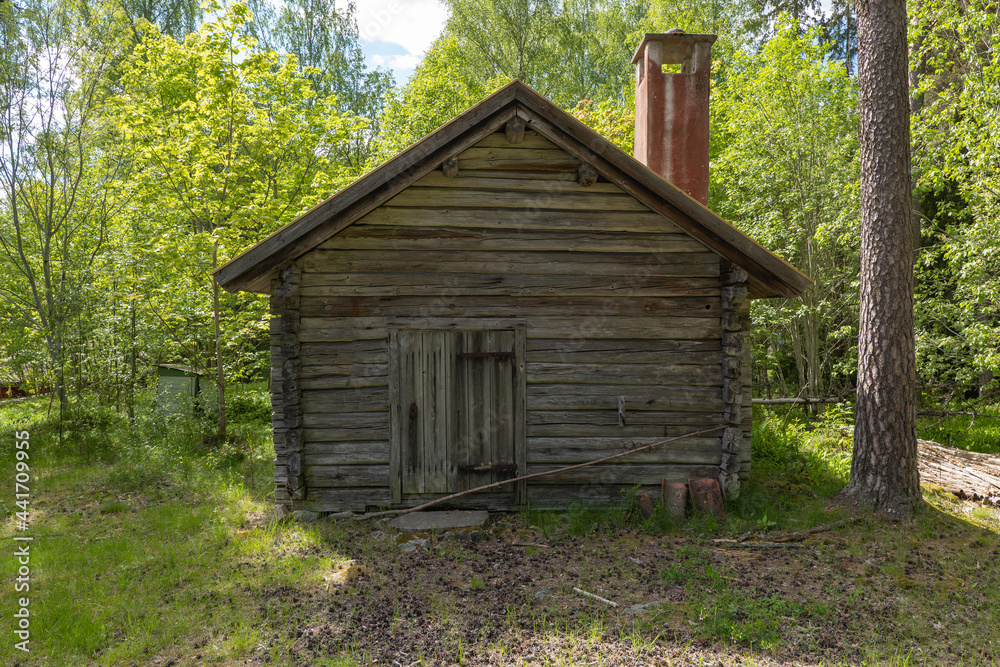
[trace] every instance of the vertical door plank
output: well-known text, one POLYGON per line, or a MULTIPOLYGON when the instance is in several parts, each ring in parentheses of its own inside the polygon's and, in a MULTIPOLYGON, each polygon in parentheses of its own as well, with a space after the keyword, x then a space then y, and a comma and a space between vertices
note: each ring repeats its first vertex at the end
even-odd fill
POLYGON ((450 413, 453 409, 448 400, 448 387, 451 375, 448 356, 448 341, 450 337, 448 332, 434 332, 431 338, 433 363, 432 372, 432 384, 434 395, 434 427, 433 431, 434 455, 431 466, 431 486, 434 493, 447 493, 450 462, 449 449, 449 436, 447 428, 450 413))
POLYGON ((399 344, 400 332, 393 329, 388 332, 389 348, 389 399, 390 423, 393 429, 390 435, 390 462, 389 467, 390 501, 394 504, 400 503, 402 499, 402 467, 401 463, 402 453, 402 425, 406 423, 400 410, 401 395, 400 386, 402 376, 400 370, 400 351, 399 344))
MULTIPOLYGON (((514 389, 512 401, 512 432, 515 462, 517 466, 517 476, 527 475, 526 460, 526 374, 525 370, 526 358, 526 332, 522 329, 513 331, 515 344, 514 348, 515 356, 511 364, 513 377, 512 382, 514 389)), ((516 483, 515 496, 515 502, 518 506, 527 504, 526 487, 526 481, 516 483)))
POLYGON ((423 475, 422 493, 433 493, 433 470, 436 457, 434 434, 435 415, 436 407, 435 403, 436 395, 434 384, 434 359, 433 340, 434 332, 421 332, 422 346, 422 370, 421 397, 424 407, 422 421, 421 468, 423 475))
POLYGON ((398 424, 400 444, 401 489, 402 494, 419 492, 420 485, 418 460, 420 443, 419 422, 419 403, 417 397, 419 390, 419 336, 410 331, 400 331, 398 337, 400 349, 400 362, 399 405, 400 419, 398 424), (418 410, 414 416, 413 409, 418 410))

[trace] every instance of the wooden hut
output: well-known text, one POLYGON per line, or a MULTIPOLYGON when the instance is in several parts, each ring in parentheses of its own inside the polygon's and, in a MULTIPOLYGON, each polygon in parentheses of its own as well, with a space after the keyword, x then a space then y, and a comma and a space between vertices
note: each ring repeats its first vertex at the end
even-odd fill
POLYGON ((204 388, 201 379, 202 373, 187 366, 167 364, 159 364, 157 368, 157 406, 160 411, 166 414, 194 414, 197 408, 196 402, 204 388))
MULTIPOLYGON (((604 503, 636 485, 659 492, 660 481, 716 476, 731 497, 750 465, 748 298, 799 296, 809 280, 673 185, 520 82, 513 82, 220 268, 215 276, 224 288, 270 294, 276 499, 279 504, 322 512, 413 505, 460 490, 592 459, 701 429, 729 427, 599 465, 464 496, 455 505, 480 508, 563 507, 575 501, 604 503)), ((659 104, 641 88, 659 77, 674 77, 706 99, 701 118, 671 139, 675 148, 703 131, 705 156, 696 156, 688 190, 697 191, 702 166, 707 186, 707 48, 714 36, 648 35, 636 56, 640 77, 638 104, 659 104), (664 61, 688 62, 678 74, 662 74, 664 61)), ((636 114, 656 132, 655 113, 636 114)))

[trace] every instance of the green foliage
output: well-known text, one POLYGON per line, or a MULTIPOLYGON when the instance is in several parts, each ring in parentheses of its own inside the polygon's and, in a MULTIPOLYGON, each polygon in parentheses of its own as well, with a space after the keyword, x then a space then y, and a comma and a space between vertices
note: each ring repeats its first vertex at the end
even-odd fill
POLYGON ((387 159, 514 78, 520 79, 607 136, 613 143, 630 152, 633 140, 634 70, 630 60, 644 32, 662 32, 677 26, 690 32, 721 32, 715 54, 723 60, 753 38, 747 30, 746 6, 714 0, 692 3, 632 0, 446 0, 452 14, 445 29, 405 87, 390 94, 382 122, 379 158, 387 159))
POLYGON ((711 206, 763 245, 801 269, 815 281, 801 300, 753 303, 755 327, 756 386, 763 394, 796 395, 794 388, 806 388, 810 396, 820 396, 849 382, 855 367, 859 230, 858 193, 858 107, 855 87, 842 64, 833 61, 815 33, 798 34, 797 24, 785 22, 759 54, 738 53, 716 89, 713 104, 714 149, 711 206))
POLYGON ((960 403, 955 403, 945 408, 967 413, 948 416, 927 415, 919 418, 917 428, 918 437, 969 451, 1000 455, 1000 407, 994 405, 983 408, 960 403))
POLYGON ((730 525, 737 530, 766 531, 772 528, 787 528, 789 519, 824 523, 825 500, 834 497, 846 483, 850 469, 853 437, 853 414, 847 409, 832 408, 822 412, 818 420, 806 420, 794 414, 768 416, 756 411, 752 443, 753 462, 749 481, 745 483, 740 497, 728 506, 730 525))
POLYGON ((337 160, 359 173, 369 158, 373 140, 379 131, 379 119, 385 98, 393 83, 392 74, 379 70, 368 70, 360 44, 353 3, 339 10, 334 0, 287 0, 280 2, 265 0, 249 0, 247 4, 253 13, 253 21, 247 25, 248 32, 257 40, 259 49, 295 55, 303 75, 311 80, 318 100, 329 99, 341 112, 365 120, 364 124, 356 127, 347 141, 338 147, 337 160))
POLYGON ((137 305, 171 334, 160 349, 167 359, 180 358, 195 368, 214 367, 202 350, 209 350, 227 366, 225 375, 246 378, 261 374, 266 365, 267 316, 265 302, 253 294, 223 295, 208 273, 346 182, 352 172, 335 159, 361 124, 337 108, 334 96, 319 98, 294 56, 254 50, 255 41, 245 29, 251 15, 245 5, 235 4, 181 43, 149 26, 141 44, 123 68, 122 92, 109 103, 123 140, 135 151, 130 186, 134 194, 134 206, 123 220, 123 231, 134 240, 129 249, 145 269, 126 290, 144 297, 137 305), (205 337, 217 317, 226 337, 205 337))
POLYGON ((476 69, 463 54, 461 42, 446 33, 435 42, 405 87, 391 91, 386 102, 381 121, 381 134, 376 161, 382 161, 392 157, 476 103, 508 81, 482 81, 476 69))
POLYGON ((918 200, 923 213, 921 253, 918 259, 918 340, 922 374, 939 393, 955 393, 948 385, 958 385, 958 390, 974 390, 1000 372, 1000 242, 997 237, 997 199, 1000 188, 1000 146, 996 141, 1000 126, 995 107, 1000 90, 997 48, 1000 44, 995 8, 988 3, 936 0, 911 7, 912 68, 918 81, 913 103, 918 113, 913 116, 914 172, 918 180, 918 200))
POLYGON ((803 604, 778 595, 760 596, 741 591, 721 591, 720 595, 705 599, 698 608, 698 616, 702 624, 702 631, 706 636, 751 647, 772 650, 776 648, 788 620, 803 616, 806 610, 803 604))
POLYGON ((588 99, 581 100, 571 111, 572 115, 628 154, 633 154, 634 138, 634 90, 630 90, 625 103, 620 103, 609 100, 594 102, 588 99))
POLYGON ((65 408, 67 387, 74 375, 80 385, 78 370, 92 331, 92 311, 98 298, 89 288, 101 266, 100 259, 112 217, 124 198, 113 183, 125 159, 121 146, 102 142, 102 96, 107 75, 123 45, 120 16, 112 13, 82 26, 71 4, 45 0, 34 0, 26 3, 0 3, 0 25, 4 46, 0 59, 0 190, 0 320, 11 333, 0 342, 0 357, 12 359, 10 374, 27 385, 53 384, 65 408))
POLYGON ((229 415, 233 420, 270 426, 272 408, 270 396, 265 387, 251 386, 249 387, 240 387, 238 391, 229 401, 229 415))

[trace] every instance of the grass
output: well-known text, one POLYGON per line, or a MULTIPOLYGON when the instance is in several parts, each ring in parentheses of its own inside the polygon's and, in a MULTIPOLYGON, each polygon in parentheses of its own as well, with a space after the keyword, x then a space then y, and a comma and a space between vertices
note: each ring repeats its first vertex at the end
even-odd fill
MULTIPOLYGON (((270 513, 268 428, 257 397, 247 396, 232 425, 233 440, 213 445, 210 423, 143 416, 133 425, 109 409, 79 409, 62 421, 63 444, 56 443, 59 426, 41 399, 0 407, 0 435, 10 443, 13 430, 30 430, 31 504, 31 654, 17 652, 6 631, 0 645, 0 664, 51 665, 196 664, 368 664, 374 661, 475 664, 546 661, 550 664, 722 661, 739 656, 743 664, 986 665, 1000 665, 1000 512, 959 502, 951 494, 928 490, 926 508, 904 527, 870 518, 816 536, 797 549, 753 550, 715 540, 750 535, 752 540, 841 518, 829 501, 846 479, 850 454, 849 415, 834 413, 815 423, 761 419, 755 430, 753 471, 739 500, 727 506, 727 518, 695 517, 679 522, 660 512, 642 521, 629 494, 608 509, 577 507, 565 512, 526 511, 500 520, 491 543, 439 542, 407 555, 373 535, 374 527, 357 522, 301 524, 274 521, 270 513), (339 584, 330 576, 354 561, 365 571, 339 584), (574 586, 619 601, 617 610, 573 592, 574 586), (636 615, 624 609, 659 602, 636 615), (514 549, 513 540, 535 545, 514 549)), ((0 498, 4 519, 0 535, 9 545, 16 532, 13 496, 0 498)), ((14 448, 5 444, 0 461, 7 480, 15 473, 14 448)), ((0 580, 13 582, 17 563, 0 559, 0 580)), ((12 608, 12 585, 4 586, 4 610, 12 608)))

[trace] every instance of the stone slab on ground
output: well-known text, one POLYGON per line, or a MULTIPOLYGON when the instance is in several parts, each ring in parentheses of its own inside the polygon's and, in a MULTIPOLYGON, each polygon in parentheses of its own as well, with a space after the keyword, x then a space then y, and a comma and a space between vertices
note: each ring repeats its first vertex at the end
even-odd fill
POLYGON ((411 533, 451 529, 483 527, 489 519, 489 514, 485 511, 468 511, 454 510, 449 511, 415 512, 398 517, 390 522, 389 526, 400 531, 411 533))

